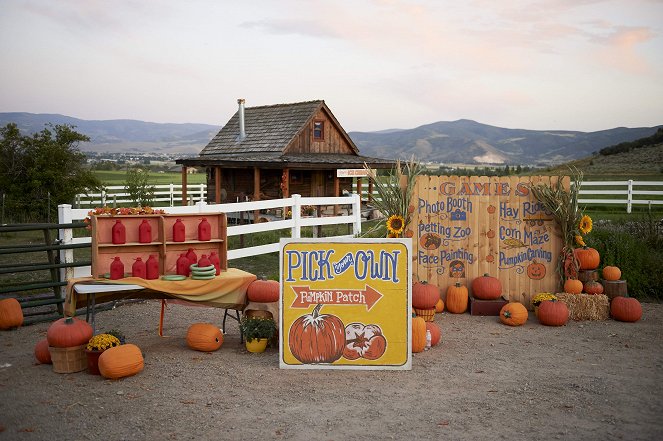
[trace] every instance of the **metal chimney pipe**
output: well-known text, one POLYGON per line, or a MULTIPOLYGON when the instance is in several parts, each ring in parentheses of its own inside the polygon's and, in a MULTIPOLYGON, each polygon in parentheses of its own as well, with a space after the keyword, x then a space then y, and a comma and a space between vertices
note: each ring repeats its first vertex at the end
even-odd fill
POLYGON ((239 106, 239 132, 238 141, 242 141, 246 138, 245 123, 244 105, 245 101, 244 99, 238 99, 237 102, 239 106))

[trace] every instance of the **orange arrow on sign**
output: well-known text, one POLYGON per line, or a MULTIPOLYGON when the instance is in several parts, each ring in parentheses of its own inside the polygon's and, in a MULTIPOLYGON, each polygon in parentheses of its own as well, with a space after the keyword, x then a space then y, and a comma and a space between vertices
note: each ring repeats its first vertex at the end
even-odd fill
POLYGON ((312 290, 307 286, 293 286, 292 288, 296 295, 295 299, 290 307, 294 308, 306 308, 311 305, 322 304, 345 305, 366 305, 368 311, 380 300, 382 294, 366 284, 364 289, 324 289, 312 290))

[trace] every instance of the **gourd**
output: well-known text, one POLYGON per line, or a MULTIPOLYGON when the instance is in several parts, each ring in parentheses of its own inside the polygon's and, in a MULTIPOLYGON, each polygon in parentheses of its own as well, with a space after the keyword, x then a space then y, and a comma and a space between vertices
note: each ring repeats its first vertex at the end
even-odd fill
POLYGON ((194 323, 189 328, 186 335, 186 341, 188 346, 192 349, 205 352, 210 352, 218 350, 222 346, 224 339, 223 334, 218 327, 210 323, 194 323))
POLYGON ((277 302, 279 301, 280 293, 280 286, 279 281, 259 279, 252 282, 247 289, 247 296, 249 301, 262 303, 277 302))
POLYGON ((469 296, 467 287, 461 284, 460 282, 457 282, 453 285, 449 286, 447 290, 446 303, 446 307, 449 312, 454 313, 465 313, 467 309, 468 305, 468 300, 469 296))
POLYGON ((565 281, 563 289, 564 289, 564 292, 572 294, 578 294, 582 293, 583 287, 584 289, 583 284, 580 280, 570 278, 565 281))
POLYGON ((416 316, 412 318, 412 353, 424 352, 426 345, 426 321, 421 317, 416 316))
POLYGON ((604 281, 605 280, 611 281, 615 281, 620 280, 621 275, 621 271, 618 267, 614 266, 606 266, 605 268, 604 266, 602 273, 604 281))
POLYGON ((592 280, 588 281, 584 284, 584 292, 588 294, 602 294, 604 290, 603 285, 597 281, 592 280))
POLYGON ((524 305, 520 303, 516 302, 508 303, 501 308, 499 318, 502 323, 511 326, 518 326, 522 325, 527 322, 528 316, 528 312, 524 305))
POLYGON ((439 291, 438 287, 425 281, 421 281, 414 284, 412 288, 412 306, 416 309, 434 309, 438 300, 440 299, 439 291))
POLYGON ((431 335, 431 346, 435 346, 440 343, 441 337, 441 330, 439 326, 435 323, 433 322, 426 322, 426 330, 430 331, 431 335))
POLYGON ((80 346, 88 343, 93 334, 93 328, 86 322, 73 317, 65 317, 54 322, 50 325, 47 331, 47 339, 50 346, 59 348, 80 346))
POLYGON ((100 355, 98 364, 101 375, 106 378, 115 379, 134 375, 142 371, 144 367, 144 362, 142 354, 139 348, 133 344, 125 344, 119 346, 113 347, 106 350, 100 355))
POLYGON ((317 363, 331 363, 337 360, 342 356, 345 345, 345 326, 339 317, 329 314, 320 314, 320 310, 323 304, 318 304, 310 314, 302 315, 294 321, 290 328, 288 342, 291 353, 297 360, 304 364, 317 363))
POLYGON ((475 298, 485 300, 493 300, 501 297, 502 291, 501 283, 498 278, 492 277, 487 273, 483 276, 475 278, 472 282, 472 293, 475 298))
POLYGON ((40 364, 52 364, 51 355, 49 350, 49 346, 47 338, 42 338, 35 346, 34 353, 35 357, 40 364))
POLYGON ((567 323, 569 316, 569 311, 567 305, 562 302, 554 300, 545 300, 539 305, 538 314, 539 322, 544 325, 551 326, 562 326, 567 323))
POLYGON ((578 261, 580 266, 580 270, 593 270, 598 268, 600 261, 600 257, 598 252, 596 249, 584 246, 586 247, 576 248, 574 251, 575 256, 578 261))
POLYGON ((445 307, 443 300, 440 298, 437 302, 435 306, 435 309, 436 313, 440 313, 444 311, 444 305, 445 307))
POLYGON ((613 299, 610 306, 610 313, 614 320, 628 322, 637 322, 642 316, 642 307, 638 299, 619 296, 613 299))
POLYGON ((21 306, 17 299, 13 298, 8 298, 6 299, 0 300, 0 331, 22 326, 24 320, 21 306))

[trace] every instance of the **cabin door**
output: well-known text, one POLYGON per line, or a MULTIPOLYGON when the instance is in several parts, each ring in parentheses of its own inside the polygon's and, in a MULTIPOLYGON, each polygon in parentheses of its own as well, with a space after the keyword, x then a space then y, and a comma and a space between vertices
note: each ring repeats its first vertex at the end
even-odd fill
POLYGON ((323 171, 312 171, 311 192, 311 197, 324 197, 325 188, 324 183, 325 185, 324 178, 325 176, 323 171))

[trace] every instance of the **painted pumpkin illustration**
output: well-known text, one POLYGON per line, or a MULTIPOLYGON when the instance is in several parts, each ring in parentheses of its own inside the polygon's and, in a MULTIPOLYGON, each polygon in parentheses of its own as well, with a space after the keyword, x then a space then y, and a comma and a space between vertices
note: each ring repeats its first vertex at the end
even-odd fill
POLYGON ((494 214, 496 210, 496 207, 492 205, 489 205, 487 208, 487 212, 490 214, 494 214))
POLYGON ((459 260, 455 260, 450 263, 449 270, 449 276, 455 278, 464 278, 465 276, 465 267, 463 262, 459 260))
POLYGON ((495 237, 495 231, 491 229, 486 232, 486 237, 490 238, 491 239, 495 237))
POLYGON ((289 347, 292 354, 297 360, 304 364, 319 363, 331 363, 337 360, 342 356, 346 341, 345 334, 345 327, 341 319, 336 316, 328 314, 319 314, 323 304, 318 304, 310 314, 302 315, 294 321, 289 330, 289 347))
POLYGON ((535 280, 540 280, 544 278, 546 274, 546 266, 541 263, 537 263, 536 260, 533 260, 532 263, 527 266, 527 275, 530 279, 535 280))
POLYGON ((440 247, 442 241, 441 236, 435 233, 426 233, 421 237, 419 241, 421 248, 428 250, 432 250, 436 249, 440 247))
POLYGON ((370 360, 375 360, 381 357, 386 350, 387 342, 379 326, 373 324, 365 325, 361 323, 352 323, 345 327, 345 346, 343 350, 343 357, 352 360, 362 358, 370 360))

